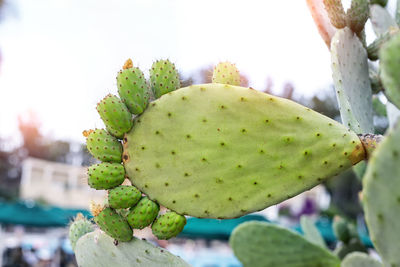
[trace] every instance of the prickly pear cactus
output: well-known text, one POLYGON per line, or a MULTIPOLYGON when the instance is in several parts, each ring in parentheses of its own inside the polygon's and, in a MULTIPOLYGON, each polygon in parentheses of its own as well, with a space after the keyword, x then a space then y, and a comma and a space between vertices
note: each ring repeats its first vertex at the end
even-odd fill
POLYGON ((387 266, 400 266, 400 258, 398 241, 400 240, 400 226, 398 216, 400 213, 400 195, 399 191, 400 185, 400 167, 399 163, 400 157, 400 124, 397 125, 382 142, 372 156, 370 160, 366 174, 363 181, 363 201, 366 219, 373 244, 387 266))
POLYGON ((206 84, 187 87, 170 93, 153 102, 143 114, 135 120, 135 127, 125 135, 123 159, 126 171, 133 184, 152 199, 178 213, 199 217, 220 218, 232 218, 256 211, 280 202, 316 185, 325 179, 342 171, 365 158, 364 149, 357 135, 342 125, 326 117, 296 103, 246 88, 220 84, 206 84))
POLYGON ((304 215, 300 217, 300 222, 301 228, 304 234, 304 238, 308 240, 310 242, 322 247, 326 248, 326 244, 318 229, 313 221, 310 217, 304 215))
POLYGON ((351 3, 351 7, 347 10, 346 14, 347 24, 351 30, 357 34, 361 32, 364 28, 364 26, 369 16, 369 7, 368 0, 352 0, 351 3))
POLYGON ((396 21, 394 20, 386 9, 379 5, 371 5, 370 10, 370 18, 375 34, 378 36, 382 35, 392 27, 396 28, 398 27, 396 21))
POLYGON ((167 60, 159 60, 154 62, 150 70, 150 77, 151 87, 153 91, 155 98, 158 98, 165 94, 180 88, 180 83, 179 76, 174 64, 167 60))
POLYGON ((380 262, 376 260, 364 253, 358 252, 353 252, 345 257, 341 264, 341 267, 383 267, 383 266, 380 262))
POLYGON ((268 223, 252 221, 244 223, 235 228, 230 238, 230 244, 237 258, 242 262, 244 267, 268 267, 272 266, 297 267, 340 267, 340 260, 328 250, 312 243, 308 241, 298 234, 278 226, 268 223))
POLYGON ((116 246, 113 238, 110 237, 99 231, 96 231, 85 235, 78 240, 75 251, 77 262, 80 267, 108 267, 112 266, 149 267, 190 267, 190 265, 178 257, 161 248, 155 246, 146 241, 135 238, 128 242, 119 242, 116 246))
POLYGON ((122 184, 125 179, 125 170, 122 164, 116 163, 110 163, 105 162, 93 165, 89 167, 88 172, 88 177, 89 175, 88 182, 89 186, 95 189, 110 189, 122 184))
POLYGON ((343 124, 358 133, 374 133, 373 122, 372 97, 372 92, 370 83, 367 56, 367 52, 355 34, 348 28, 338 30, 332 41, 331 48, 332 63, 333 79, 335 87, 343 124))
POLYGON ((133 237, 133 232, 125 218, 119 214, 113 209, 108 207, 105 207, 98 210, 91 209, 93 214, 95 223, 100 227, 101 231, 102 230, 110 236, 119 241, 124 241, 122 242, 130 241, 133 237))
POLYGON ((346 18, 346 14, 344 10, 342 5, 341 0, 323 0, 324 5, 327 12, 330 20, 333 26, 339 29, 346 27, 347 23, 346 18))
POLYGON ((385 94, 393 104, 400 108, 400 60, 400 34, 397 34, 388 41, 380 51, 380 56, 381 78, 383 85, 385 89, 385 94))
POLYGON ((169 239, 178 235, 183 229, 186 223, 186 218, 183 216, 176 213, 172 211, 170 211, 166 213, 157 218, 152 225, 152 231, 155 236, 159 239, 169 239))
POLYGON ((122 139, 123 135, 131 129, 133 124, 132 121, 132 115, 128 109, 125 105, 117 96, 109 94, 104 99, 99 102, 97 106, 97 110, 99 113, 108 131, 117 138, 122 139))
POLYGON ((88 220, 80 213, 79 213, 71 224, 69 228, 69 238, 71 245, 72 249, 75 250, 76 243, 80 237, 81 237, 86 234, 94 231, 94 225, 88 220))
POLYGON ((129 214, 128 212, 127 218, 129 225, 134 229, 142 229, 150 225, 155 219, 156 218, 159 211, 159 205, 153 201, 152 201, 147 197, 143 197, 138 203, 136 206, 131 208, 129 214))
POLYGON ((109 162, 120 163, 122 160, 122 146, 120 142, 114 137, 105 130, 103 129, 96 129, 94 130, 84 131, 84 135, 87 139, 86 140, 87 148, 91 155, 97 159, 104 162, 109 162))
POLYGON ((132 207, 137 204, 139 200, 140 200, 142 195, 141 193, 136 187, 132 186, 124 185, 122 185, 117 187, 110 190, 109 189, 108 196, 108 203, 111 208, 118 209, 123 209, 132 207))
POLYGON ((214 67, 214 69, 212 79, 213 84, 214 83, 219 83, 224 84, 235 85, 239 86, 240 84, 240 75, 238 70, 235 65, 229 62, 222 62, 218 64, 214 67))
POLYGON ((132 114, 140 114, 144 111, 147 106, 150 99, 150 89, 144 76, 143 72, 138 68, 133 66, 132 62, 129 58, 122 69, 118 74, 117 78, 118 90, 119 95, 132 114))

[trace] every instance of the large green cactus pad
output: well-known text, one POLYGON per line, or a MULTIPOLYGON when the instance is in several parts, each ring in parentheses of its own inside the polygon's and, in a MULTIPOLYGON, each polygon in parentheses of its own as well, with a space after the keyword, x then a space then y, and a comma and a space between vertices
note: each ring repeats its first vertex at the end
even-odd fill
POLYGON ((337 31, 337 32, 332 40, 331 49, 333 77, 342 120, 344 124, 357 133, 374 133, 373 122, 372 95, 369 77, 367 53, 357 36, 348 28, 345 28, 337 31))
POLYGON ((153 267, 189 267, 191 266, 180 258, 175 256, 164 249, 154 246, 146 241, 134 238, 128 242, 121 242, 116 245, 114 239, 99 231, 95 231, 80 238, 77 243, 75 251, 77 262, 80 267, 108 267, 113 266, 140 267, 144 266, 153 267))
POLYGON ((182 215, 213 218, 234 218, 273 205, 313 187, 328 177, 333 176, 356 163, 364 157, 364 152, 358 136, 338 123, 305 107, 288 100, 268 95, 248 88, 219 84, 206 84, 187 87, 167 94, 149 105, 148 109, 140 117, 136 118, 133 129, 124 137, 124 162, 126 171, 133 184, 152 199, 182 215))
POLYGON ((399 242, 400 238, 400 223, 399 223, 400 209, 400 124, 399 123, 381 143, 372 156, 365 176, 363 180, 363 199, 366 218, 372 241, 383 260, 388 266, 400 266, 400 246, 399 242))
POLYGON ((389 30, 389 28, 393 27, 397 28, 398 27, 396 21, 392 17, 388 11, 386 9, 379 5, 373 4, 375 5, 371 5, 370 10, 370 18, 372 25, 374 31, 377 36, 384 34, 385 32, 389 30))
POLYGON ((341 267, 383 267, 383 265, 379 262, 367 254, 359 252, 354 252, 352 253, 347 255, 344 259, 341 265, 341 267))
POLYGON ((244 267, 268 267, 272 266, 287 267, 339 267, 340 263, 339 259, 326 249, 307 241, 305 238, 298 234, 278 226, 267 223, 254 221, 241 224, 233 232, 230 239, 230 244, 236 256, 242 262, 244 267))
POLYGON ((399 108, 400 108, 400 34, 398 34, 393 37, 384 45, 380 51, 381 79, 385 89, 385 93, 389 100, 399 108))

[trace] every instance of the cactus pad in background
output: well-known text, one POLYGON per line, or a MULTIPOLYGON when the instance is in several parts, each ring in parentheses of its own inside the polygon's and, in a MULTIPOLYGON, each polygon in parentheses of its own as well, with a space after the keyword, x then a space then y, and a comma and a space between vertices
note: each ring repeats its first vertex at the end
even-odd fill
POLYGON ((338 267, 340 264, 340 260, 328 250, 310 242, 298 234, 278 226, 272 224, 261 222, 257 222, 253 221, 244 223, 235 228, 230 238, 230 244, 236 256, 242 262, 244 267, 268 267, 272 266, 291 267, 338 267))
POLYGON ((91 209, 92 213, 94 216, 94 220, 97 225, 106 233, 113 238, 119 241, 130 241, 133 236, 133 232, 125 218, 119 214, 113 209, 108 207, 95 207, 91 209))
POLYGON ((180 82, 178 72, 175 67, 175 65, 168 60, 159 60, 154 62, 150 70, 150 81, 152 90, 154 95, 156 99, 160 97, 165 94, 180 88, 180 82))
POLYGON ((86 138, 86 142, 88 151, 90 152, 92 156, 101 161, 106 162, 111 162, 120 163, 122 160, 122 146, 120 142, 113 136, 109 134, 106 130, 102 129, 97 129, 95 130, 90 130, 83 133, 86 138))
POLYGON ((234 218, 273 205, 302 192, 322 182, 325 178, 333 176, 365 158, 364 150, 357 135, 335 121, 291 101, 272 96, 247 88, 218 84, 205 84, 183 88, 169 94, 150 104, 146 112, 135 120, 135 126, 125 137, 123 158, 126 171, 133 184, 152 199, 164 206, 179 213, 197 217, 220 218, 234 218))
POLYGON ((379 5, 371 5, 370 8, 370 18, 373 28, 374 31, 377 36, 379 36, 383 34, 388 31, 391 27, 398 28, 396 21, 394 20, 386 9, 379 5))
POLYGON ((136 206, 131 208, 129 214, 128 212, 127 218, 129 225, 134 229, 142 229, 150 225, 155 219, 156 218, 159 211, 159 205, 148 198, 147 197, 143 197, 136 206))
POLYGON ((380 56, 381 78, 383 85, 385 89, 385 94, 393 104, 400 108, 400 34, 397 34, 386 43, 380 51, 380 56))
POLYGON ((116 96, 110 94, 105 97, 98 103, 96 108, 100 115, 108 131, 117 138, 122 139, 123 135, 131 129, 133 124, 132 121, 132 115, 128 109, 122 101, 116 96))
POLYGON ((400 238, 400 226, 399 222, 400 206, 400 196, 399 192, 400 184, 400 124, 397 125, 382 142, 372 156, 365 176, 363 182, 363 199, 365 214, 372 242, 387 266, 400 266, 399 242, 400 238))
POLYGON ((304 234, 304 237, 310 242, 322 247, 326 248, 326 244, 317 227, 316 228, 314 221, 309 217, 304 215, 300 217, 300 222, 301 228, 304 234))
POLYGON ((350 29, 347 28, 338 30, 332 41, 331 49, 333 78, 342 119, 343 124, 358 133, 374 133, 373 121, 372 97, 368 66, 367 55, 366 51, 356 35, 350 29))
POLYGON ((353 252, 345 257, 341 264, 341 267, 384 267, 381 263, 364 253, 358 252, 353 252))
POLYGON ((99 231, 95 231, 84 236, 79 239, 75 248, 77 262, 80 267, 108 267, 112 266, 149 267, 189 267, 191 266, 178 257, 173 255, 164 249, 155 246, 146 241, 134 238, 128 242, 121 242, 117 245, 114 244, 114 239, 99 231))
POLYGON ((76 243, 80 237, 81 237, 86 234, 94 231, 94 225, 81 214, 83 213, 78 213, 78 214, 74 220, 71 224, 69 228, 69 238, 71 245, 72 249, 75 250, 76 243))
POLYGON ((132 114, 140 114, 144 111, 147 106, 150 99, 150 89, 144 76, 143 72, 138 68, 133 66, 132 62, 129 58, 125 64, 123 69, 118 73, 117 80, 118 91, 119 95, 132 114))
POLYGON ((118 163, 110 163, 105 162, 93 165, 89 167, 88 172, 88 177, 89 175, 88 182, 89 186, 95 189, 110 189, 122 184, 125 179, 125 171, 124 166, 118 163))
POLYGON ((169 239, 178 235, 183 229, 186 223, 186 218, 183 216, 176 213, 172 211, 170 211, 166 213, 157 218, 152 225, 152 231, 155 236, 159 239, 169 239))
POLYGON ((133 207, 140 199, 142 195, 140 191, 136 188, 133 186, 123 185, 121 185, 117 187, 110 190, 109 189, 108 196, 108 203, 111 208, 118 209, 123 209, 133 207))
POLYGON ((218 64, 214 67, 214 69, 212 79, 213 84, 214 83, 219 83, 224 84, 235 85, 239 86, 240 84, 240 75, 238 70, 235 65, 229 62, 222 62, 218 64))

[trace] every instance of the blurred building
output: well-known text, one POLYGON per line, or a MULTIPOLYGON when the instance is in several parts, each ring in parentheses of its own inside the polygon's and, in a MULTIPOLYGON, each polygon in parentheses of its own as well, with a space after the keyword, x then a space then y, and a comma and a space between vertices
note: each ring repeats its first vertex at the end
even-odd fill
POLYGON ((87 183, 87 168, 78 166, 74 166, 66 164, 52 162, 34 158, 27 158, 22 165, 22 175, 20 189, 20 198, 25 199, 30 199, 61 207, 69 208, 88 209, 90 201, 93 200, 99 203, 103 203, 105 197, 106 191, 102 190, 96 190, 89 187, 87 183))

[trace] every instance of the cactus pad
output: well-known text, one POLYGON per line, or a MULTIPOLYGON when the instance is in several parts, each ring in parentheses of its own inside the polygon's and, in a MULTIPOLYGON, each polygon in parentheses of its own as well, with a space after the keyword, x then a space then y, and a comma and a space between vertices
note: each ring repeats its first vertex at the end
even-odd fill
POLYGON ((333 176, 365 158, 364 150, 357 135, 335 121, 291 101, 246 88, 219 84, 207 84, 187 87, 170 93, 150 104, 146 112, 136 119, 134 128, 125 136, 124 151, 124 163, 126 171, 133 184, 157 202, 180 214, 198 217, 219 218, 233 218, 268 207, 300 193, 322 182, 325 178, 333 176))
POLYGON ((395 21, 386 9, 379 5, 370 5, 370 18, 374 32, 378 36, 382 35, 393 27, 398 28, 396 21, 395 21))
POLYGON ((118 163, 99 163, 101 164, 96 164, 89 167, 88 172, 88 177, 89 175, 88 182, 89 186, 95 189, 110 189, 122 184, 125 179, 125 171, 124 166, 118 163))
POLYGON ((332 62, 333 78, 343 124, 358 133, 374 133, 373 120, 372 99, 371 86, 369 78, 368 62, 366 51, 356 35, 348 28, 345 28, 337 31, 332 41, 331 48, 332 62))
POLYGON ((108 196, 108 202, 109 206, 115 209, 123 209, 133 207, 140 199, 142 194, 141 193, 136 187, 132 186, 125 185, 121 185, 117 187, 110 190, 109 189, 108 196))
POLYGON ((341 0, 323 0, 324 5, 327 12, 330 20, 333 26, 339 29, 346 27, 346 14, 344 10, 342 5, 341 0))
POLYGON ((135 207, 132 208, 127 216, 127 219, 130 226, 134 229, 142 229, 150 225, 155 219, 156 218, 159 211, 159 205, 146 197, 143 197, 138 203, 135 207))
POLYGON ((136 114, 140 114, 144 111, 148 104, 150 98, 148 85, 145 78, 143 73, 138 67, 128 66, 120 71, 117 76, 118 93, 122 100, 128 108, 131 113, 136 114))
POLYGON ((292 267, 338 267, 340 263, 339 259, 329 251, 308 241, 298 234, 278 226, 267 223, 254 221, 244 223, 235 228, 230 238, 230 244, 236 256, 242 262, 244 267, 267 267, 271 266, 292 267))
POLYGON ((364 26, 369 16, 369 5, 368 0, 352 0, 351 3, 351 7, 347 10, 346 14, 347 24, 350 29, 354 32, 358 34, 359 33, 364 29, 364 26))
POLYGON ((96 158, 101 161, 106 162, 113 162, 120 163, 122 160, 122 146, 120 142, 113 136, 109 134, 106 130, 102 129, 97 129, 95 130, 85 131, 84 134, 87 138, 86 142, 88 151, 96 158))
POLYGON ((106 128, 111 134, 120 139, 122 139, 123 135, 130 130, 133 124, 132 121, 132 116, 128 109, 122 101, 116 96, 109 94, 101 100, 97 105, 97 110, 106 126, 106 128))
POLYGON ((393 104, 400 108, 400 34, 397 34, 386 43, 383 47, 380 52, 380 56, 381 78, 382 82, 385 89, 385 94, 393 104))
POLYGON ((76 243, 80 237, 90 232, 94 231, 94 227, 92 223, 88 220, 80 213, 79 213, 75 219, 71 224, 69 228, 69 238, 71 245, 72 249, 75 250, 76 243))
POLYGON ((156 219, 152 225, 152 231, 155 236, 159 239, 169 239, 178 235, 183 229, 186 223, 186 219, 185 217, 174 212, 170 211, 162 215, 158 218, 156 219))
POLYGON ((381 143, 373 154, 369 162, 366 174, 363 180, 363 201, 366 220, 369 230, 372 242, 387 266, 400 266, 400 248, 399 244, 400 236, 400 226, 399 222, 400 206, 400 195, 399 191, 400 185, 400 167, 399 163, 400 159, 400 124, 397 124, 386 138, 381 143))
POLYGON ((78 240, 76 247, 76 256, 77 262, 80 267, 108 267, 112 266, 141 267, 190 267, 190 265, 178 257, 161 248, 155 246, 146 241, 135 238, 129 242, 125 242, 115 245, 114 240, 110 237, 104 234, 99 231, 95 231, 84 236, 78 240))
POLYGON ((117 213, 115 210, 107 207, 105 208, 96 216, 94 218, 95 223, 107 234, 118 241, 122 241, 126 242, 131 240, 133 236, 133 232, 125 218, 117 213))
POLYGON ((150 77, 151 87, 153 91, 155 98, 158 98, 165 94, 180 88, 180 83, 179 76, 174 64, 167 60, 159 60, 154 62, 150 70, 150 77))
POLYGON ((352 253, 347 255, 344 259, 341 264, 341 267, 383 267, 383 265, 378 261, 371 257, 367 254, 359 252, 354 252, 352 253))
POLYGON ((239 86, 240 84, 240 75, 238 70, 235 65, 229 62, 221 62, 215 66, 213 71, 212 82, 215 83, 227 84, 231 85, 235 85, 239 86))

